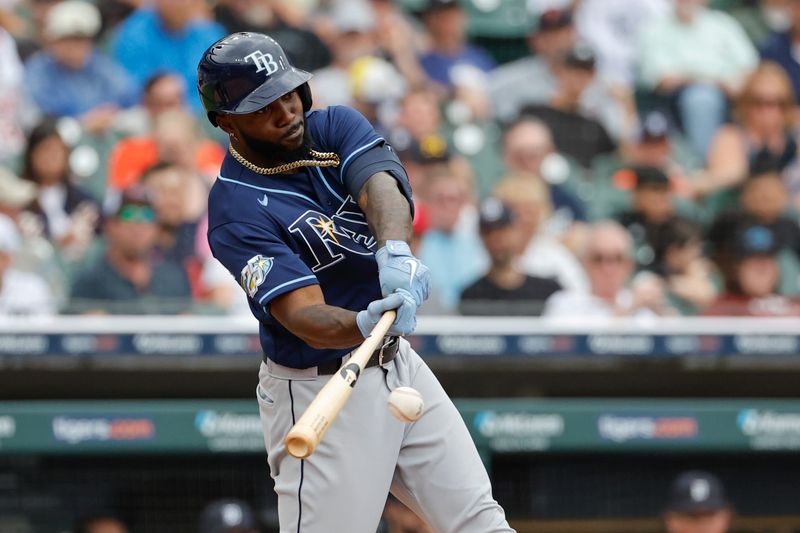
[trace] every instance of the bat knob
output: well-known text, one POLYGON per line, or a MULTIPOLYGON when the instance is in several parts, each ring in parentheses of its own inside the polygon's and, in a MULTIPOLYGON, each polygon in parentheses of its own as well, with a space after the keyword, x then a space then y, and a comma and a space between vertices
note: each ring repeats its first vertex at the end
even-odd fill
POLYGON ((318 442, 318 435, 314 430, 306 426, 295 426, 286 436, 284 443, 289 454, 298 459, 304 459, 311 455, 314 451, 318 442))

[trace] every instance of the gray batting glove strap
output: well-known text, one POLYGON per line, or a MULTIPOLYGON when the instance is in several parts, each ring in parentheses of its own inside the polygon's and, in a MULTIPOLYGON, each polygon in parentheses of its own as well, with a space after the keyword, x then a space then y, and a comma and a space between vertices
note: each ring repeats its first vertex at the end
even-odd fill
POLYGON ((357 325, 363 337, 366 338, 380 319, 383 313, 389 310, 395 309, 397 313, 395 320, 386 335, 400 336, 412 333, 416 326, 416 313, 417 305, 412 295, 404 289, 398 289, 397 291, 382 299, 371 302, 366 309, 359 312, 356 317, 357 325))
POLYGON ((409 292, 414 298, 418 307, 428 297, 430 290, 430 270, 412 254, 407 242, 396 240, 389 240, 384 247, 380 248, 376 253, 376 260, 378 264, 380 285, 384 296, 394 293, 398 289, 403 289, 409 292))

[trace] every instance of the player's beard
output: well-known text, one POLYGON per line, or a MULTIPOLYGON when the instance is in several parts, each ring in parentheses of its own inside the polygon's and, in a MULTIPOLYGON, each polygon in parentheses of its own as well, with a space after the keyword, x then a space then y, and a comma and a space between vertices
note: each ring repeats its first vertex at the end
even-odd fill
POLYGON ((308 158, 309 151, 312 147, 312 141, 307 128, 305 120, 302 121, 303 129, 302 143, 296 149, 289 149, 280 144, 262 140, 241 132, 242 141, 246 144, 251 153, 257 154, 267 160, 276 164, 290 163, 299 160, 308 158))

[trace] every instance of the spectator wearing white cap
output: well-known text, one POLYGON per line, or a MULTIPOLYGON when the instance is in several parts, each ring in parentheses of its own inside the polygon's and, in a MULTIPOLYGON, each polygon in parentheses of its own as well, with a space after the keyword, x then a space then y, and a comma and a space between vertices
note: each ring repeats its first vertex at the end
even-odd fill
POLYGON ((55 300, 47 284, 40 276, 14 268, 15 255, 19 252, 22 243, 22 239, 13 220, 5 215, 0 215, 0 316, 19 315, 25 316, 36 315, 50 315, 55 313, 55 300))
POLYGON ((34 102, 43 113, 58 116, 78 117, 89 132, 101 132, 110 126, 114 116, 119 109, 136 103, 136 91, 131 79, 121 67, 95 49, 93 40, 101 28, 101 19, 99 11, 93 4, 80 0, 67 0, 58 4, 48 11, 43 26, 44 49, 32 56, 26 63, 26 83, 34 102))

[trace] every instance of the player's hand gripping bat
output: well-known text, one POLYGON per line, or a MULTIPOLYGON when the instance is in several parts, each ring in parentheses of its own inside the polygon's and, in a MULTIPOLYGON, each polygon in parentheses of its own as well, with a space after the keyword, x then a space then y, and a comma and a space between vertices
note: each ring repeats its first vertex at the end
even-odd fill
POLYGON ((342 408, 349 397, 357 380, 373 353, 377 349, 396 317, 396 310, 390 310, 385 312, 368 336, 353 354, 329 380, 320 391, 288 433, 284 441, 288 453, 296 458, 305 459, 311 455, 342 408))

